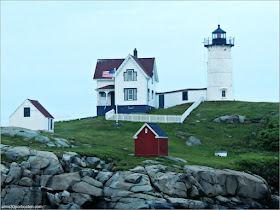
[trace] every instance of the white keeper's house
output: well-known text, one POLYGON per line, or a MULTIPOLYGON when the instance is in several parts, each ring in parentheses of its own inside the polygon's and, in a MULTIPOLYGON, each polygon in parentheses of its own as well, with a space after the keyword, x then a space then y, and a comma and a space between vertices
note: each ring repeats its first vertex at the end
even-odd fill
POLYGON ((129 55, 123 59, 98 59, 93 79, 97 81, 97 116, 103 115, 112 109, 116 109, 116 104, 118 113, 145 113, 150 109, 167 108, 185 103, 195 102, 202 97, 208 101, 213 101, 234 100, 232 82, 231 53, 231 49, 234 45, 234 38, 227 38, 224 29, 223 31, 218 24, 218 28, 212 32, 212 39, 208 38, 204 39, 204 45, 208 50, 207 77, 207 88, 188 88, 180 90, 173 90, 166 92, 156 92, 156 86, 159 81, 158 76, 155 58, 138 58, 136 49, 134 49, 134 55, 129 55))
POLYGON ((25 128, 33 130, 43 130, 51 132, 54 132, 54 118, 38 101, 29 99, 26 99, 15 111, 10 117, 9 122, 9 126, 14 127, 18 127, 25 128))

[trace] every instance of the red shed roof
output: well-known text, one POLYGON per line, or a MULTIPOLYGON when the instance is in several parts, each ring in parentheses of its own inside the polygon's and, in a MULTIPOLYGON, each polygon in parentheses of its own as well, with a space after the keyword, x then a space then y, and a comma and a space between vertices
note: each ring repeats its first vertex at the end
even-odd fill
POLYGON ((50 118, 55 118, 39 103, 38 101, 34 100, 28 99, 44 116, 50 118))
MULTIPOLYGON (((125 59, 98 59, 97 62, 93 79, 109 79, 102 77, 102 75, 103 71, 116 69, 117 70, 121 64, 122 64, 125 59)), ((149 77, 152 77, 153 75, 153 70, 155 58, 138 58, 134 56, 131 57, 135 60, 135 61, 143 70, 149 77)))
POLYGON ((134 139, 136 139, 138 135, 145 126, 147 126, 156 136, 156 138, 168 138, 168 135, 155 123, 145 123, 136 133, 134 136, 134 139))

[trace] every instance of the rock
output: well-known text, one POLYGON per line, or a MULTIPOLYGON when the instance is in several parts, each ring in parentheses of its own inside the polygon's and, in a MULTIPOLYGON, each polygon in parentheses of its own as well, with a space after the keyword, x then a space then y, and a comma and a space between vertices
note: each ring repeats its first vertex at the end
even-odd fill
POLYGON ((187 161, 183 159, 170 156, 165 156, 165 158, 172 160, 179 163, 187 163, 187 161))
POLYGON ((198 116, 202 116, 203 115, 199 113, 194 116, 200 117, 198 116))
POLYGON ((76 156, 73 158, 73 163, 77 164, 78 166, 85 167, 87 166, 87 163, 80 158, 76 156))
POLYGON ((60 200, 58 196, 55 196, 55 195, 48 192, 46 193, 47 197, 47 198, 51 206, 54 206, 52 207, 59 205, 61 201, 60 200))
POLYGON ((109 172, 114 166, 114 164, 110 163, 108 165, 107 163, 104 167, 104 169, 108 170, 109 172))
POLYGON ((77 183, 72 186, 73 191, 80 193, 88 194, 93 196, 98 197, 102 196, 102 189, 100 189, 85 182, 82 181, 77 183))
POLYGON ((245 119, 245 116, 238 115, 239 119, 239 123, 244 123, 245 119))
POLYGON ((22 199, 23 200, 26 193, 25 194, 24 188, 20 187, 16 187, 14 188, 10 188, 1 203, 1 206, 8 205, 20 205, 18 204, 22 203, 22 199))
POLYGON ((264 209, 264 208, 259 202, 255 201, 251 203, 250 207, 253 209, 264 209))
POLYGON ((22 186, 31 187, 35 185, 35 183, 31 178, 27 177, 23 177, 19 182, 18 184, 22 186))
POLYGON ((174 209, 174 208, 171 204, 163 202, 158 202, 150 201, 152 202, 148 202, 148 207, 152 209, 174 209))
POLYGON ((142 175, 141 174, 133 173, 135 174, 131 174, 127 176, 125 176, 125 181, 130 183, 137 184, 141 181, 142 177, 142 175))
POLYGON ((31 155, 30 154, 30 152, 29 148, 25 147, 9 147, 6 151, 5 153, 7 158, 10 159, 14 160, 17 159, 27 156, 31 155))
POLYGON ((31 150, 30 153, 30 155, 43 157, 44 158, 58 160, 57 156, 52 152, 46 151, 31 150))
POLYGON ((17 127, 1 127, 1 134, 4 133, 11 135, 9 136, 14 136, 16 135, 21 137, 25 139, 29 139, 34 138, 39 135, 37 132, 38 131, 35 131, 23 128, 17 127))
POLYGON ((40 135, 38 135, 35 137, 35 141, 41 143, 49 143, 50 141, 50 139, 48 137, 40 135))
POLYGON ((154 189, 149 185, 144 185, 142 186, 135 186, 130 189, 131 192, 136 192, 134 193, 142 192, 146 192, 151 191, 154 189))
POLYGON ((68 145, 68 141, 66 139, 60 138, 53 138, 53 140, 54 140, 56 145, 58 146, 56 147, 71 147, 68 145))
POLYGON ((186 141, 186 144, 189 146, 194 146, 202 144, 201 143, 200 139, 196 137, 192 136, 191 135, 188 139, 188 141, 186 141))
POLYGON ((175 208, 190 209, 204 209, 208 207, 208 204, 202 201, 186 199, 182 198, 174 198, 170 197, 166 199, 168 200, 168 202, 172 204, 175 208))
POLYGON ((42 169, 46 168, 50 163, 49 159, 39 156, 30 156, 28 159, 28 161, 30 165, 30 170, 36 174, 42 169))
POLYGON ((65 152, 62 156, 62 160, 68 163, 72 163, 74 158, 75 157, 79 155, 75 152, 65 152))
POLYGON ((55 175, 63 173, 63 169, 59 161, 54 159, 48 159, 50 160, 50 164, 44 169, 43 170, 43 174, 46 175, 55 175))
POLYGON ((145 174, 146 176, 147 173, 144 167, 140 166, 136 166, 134 169, 130 169, 130 171, 136 173, 145 174))
POLYGON ((113 173, 111 172, 104 172, 100 171, 96 177, 97 180, 103 184, 112 177, 113 173))
POLYGON ((66 173, 58 175, 53 176, 53 177, 50 187, 55 190, 66 190, 75 183, 80 181, 80 176, 78 172, 73 172, 75 173, 66 173))
POLYGON ((1 174, 6 174, 10 171, 9 170, 5 165, 1 164, 0 165, 1 174))
POLYGON ((31 168, 30 167, 30 163, 26 161, 22 161, 20 164, 21 166, 26 168, 27 169, 31 168))
POLYGON ((1 187, 3 188, 4 187, 4 183, 6 179, 7 175, 3 173, 1 173, 1 187))
POLYGON ((106 164, 105 163, 105 161, 104 160, 100 160, 99 164, 102 165, 106 164))
POLYGON ((277 195, 273 195, 272 194, 271 199, 268 205, 269 205, 269 208, 274 209, 279 209, 279 205, 280 197, 277 195))
POLYGON ((177 139, 178 138, 185 139, 189 138, 187 136, 183 135, 176 134, 177 139))
POLYGON ((48 142, 47 145, 49 147, 56 147, 56 145, 52 142, 48 142))
POLYGON ((51 177, 54 177, 51 175, 41 175, 40 178, 40 186, 43 187, 50 186, 49 180, 50 182, 51 177))
POLYGON ((82 209, 80 206, 74 203, 69 209, 82 209))
POLYGON ((74 203, 79 204, 77 205, 82 206, 87 202, 93 201, 92 200, 92 199, 90 195, 81 193, 71 193, 71 197, 74 203))
MULTIPOLYGON (((58 209, 69 209, 71 206, 71 204, 65 204, 67 205, 61 204, 58 206, 58 209)), ((44 208, 47 209, 49 208, 44 208)))
POLYGON ((10 184, 8 183, 13 183, 17 181, 21 178, 22 170, 18 165, 17 163, 13 162, 10 167, 9 173, 8 173, 6 178, 5 183, 10 184))
POLYGON ((220 195, 219 195, 215 197, 219 202, 224 203, 229 203, 230 201, 230 200, 220 195))
POLYGON ((67 204, 70 202, 70 195, 71 195, 68 191, 64 190, 61 194, 60 192, 61 201, 62 203, 67 204))
POLYGON ((117 204, 116 202, 116 205, 112 208, 119 209, 137 209, 146 208, 148 207, 145 201, 141 199, 133 198, 121 198, 117 204))
POLYGON ((149 160, 145 160, 141 162, 145 163, 154 164, 158 164, 160 162, 157 161, 149 160))
POLYGON ((94 157, 87 157, 86 160, 89 164, 95 164, 99 162, 100 160, 100 158, 94 157))
POLYGON ((82 181, 87 182, 87 183, 99 188, 102 188, 103 186, 104 185, 100 182, 88 176, 86 176, 82 178, 82 181))

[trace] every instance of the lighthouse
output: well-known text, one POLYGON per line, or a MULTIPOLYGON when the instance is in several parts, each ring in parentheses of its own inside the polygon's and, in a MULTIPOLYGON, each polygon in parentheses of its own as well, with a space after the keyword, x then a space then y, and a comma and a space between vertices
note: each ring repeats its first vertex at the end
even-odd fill
POLYGON ((206 38, 204 40, 204 45, 208 50, 207 76, 207 101, 220 101, 227 100, 229 101, 234 100, 232 80, 232 76, 231 53, 231 49, 234 45, 234 38, 226 38, 226 32, 220 28, 220 25, 218 25, 218 28, 212 32, 212 39, 206 38))

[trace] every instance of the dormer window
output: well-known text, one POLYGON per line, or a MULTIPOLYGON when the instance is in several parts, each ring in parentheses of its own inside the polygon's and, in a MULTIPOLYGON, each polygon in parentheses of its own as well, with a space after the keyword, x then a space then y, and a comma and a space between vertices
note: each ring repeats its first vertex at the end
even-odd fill
POLYGON ((137 72, 136 72, 132 69, 127 69, 125 73, 124 71, 124 81, 137 81, 137 72))

